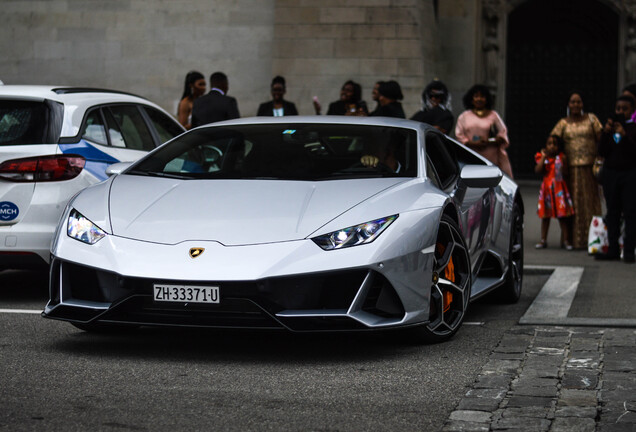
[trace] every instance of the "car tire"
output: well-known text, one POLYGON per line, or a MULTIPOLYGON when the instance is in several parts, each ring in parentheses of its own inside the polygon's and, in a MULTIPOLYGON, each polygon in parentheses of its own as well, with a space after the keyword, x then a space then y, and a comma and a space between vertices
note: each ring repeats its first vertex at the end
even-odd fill
POLYGON ((516 302, 520 299, 523 279, 523 263, 524 259, 523 238, 523 215, 518 204, 516 202, 513 207, 511 222, 511 230, 509 244, 508 263, 508 267, 503 285, 497 291, 496 297, 502 302, 511 304, 516 302))
POLYGON ((443 215, 439 225, 433 262, 432 278, 429 299, 429 320, 427 324, 410 329, 415 338, 416 342, 430 344, 442 342, 451 338, 459 329, 464 319, 469 304, 472 280, 469 254, 466 243, 456 222, 449 216, 443 215))

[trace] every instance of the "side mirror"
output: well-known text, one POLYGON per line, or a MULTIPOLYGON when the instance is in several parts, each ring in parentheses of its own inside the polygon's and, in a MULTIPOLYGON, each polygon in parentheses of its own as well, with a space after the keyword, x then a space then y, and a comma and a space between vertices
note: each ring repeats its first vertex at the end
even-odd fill
POLYGON ((468 187, 473 188, 487 188, 496 187, 500 182, 503 176, 503 174, 499 167, 487 165, 467 165, 462 168, 460 175, 461 182, 468 187))
POLYGON ((110 165, 106 168, 105 172, 109 177, 114 175, 118 175, 119 174, 132 165, 133 162, 128 161, 130 162, 120 162, 110 165))

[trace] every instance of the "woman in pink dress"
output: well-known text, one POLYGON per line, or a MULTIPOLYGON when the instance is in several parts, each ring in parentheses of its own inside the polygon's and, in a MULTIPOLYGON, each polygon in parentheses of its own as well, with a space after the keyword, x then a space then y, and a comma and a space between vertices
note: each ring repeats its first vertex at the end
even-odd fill
POLYGON ((503 172, 512 178, 512 170, 508 156, 505 150, 509 145, 507 129, 498 113, 492 109, 493 101, 492 95, 487 87, 483 85, 475 85, 463 96, 463 102, 466 109, 458 118, 455 130, 456 137, 460 142, 483 156, 501 168, 503 172))

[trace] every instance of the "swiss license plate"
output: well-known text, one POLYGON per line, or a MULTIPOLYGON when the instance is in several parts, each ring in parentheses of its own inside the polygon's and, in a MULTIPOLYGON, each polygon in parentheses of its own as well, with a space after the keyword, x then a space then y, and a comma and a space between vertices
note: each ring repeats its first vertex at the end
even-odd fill
POLYGON ((220 303, 219 292, 219 287, 215 286, 200 286, 178 285, 172 285, 154 284, 154 300, 160 302, 177 302, 200 303, 207 303, 216 304, 220 303))

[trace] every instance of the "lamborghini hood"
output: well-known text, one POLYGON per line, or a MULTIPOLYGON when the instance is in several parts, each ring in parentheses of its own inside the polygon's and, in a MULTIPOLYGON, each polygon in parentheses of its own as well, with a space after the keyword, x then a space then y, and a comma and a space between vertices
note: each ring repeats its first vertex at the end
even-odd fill
POLYGON ((330 221, 369 198, 406 180, 398 178, 386 178, 313 182, 266 180, 182 180, 121 175, 113 179, 109 201, 111 225, 113 235, 150 242, 173 244, 189 240, 202 240, 217 241, 227 246, 268 243, 304 239, 330 221))

